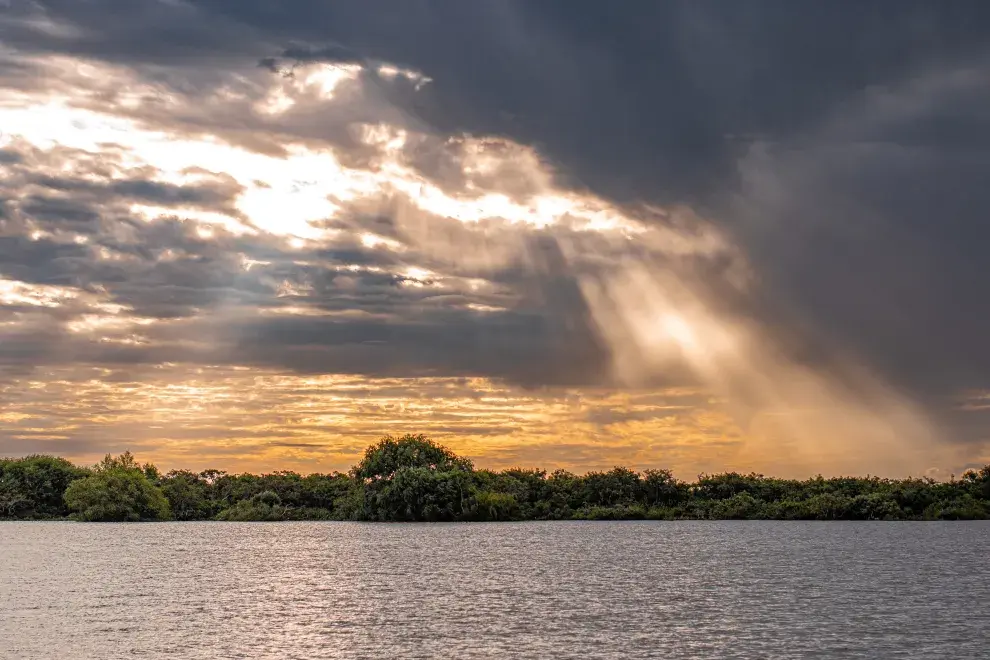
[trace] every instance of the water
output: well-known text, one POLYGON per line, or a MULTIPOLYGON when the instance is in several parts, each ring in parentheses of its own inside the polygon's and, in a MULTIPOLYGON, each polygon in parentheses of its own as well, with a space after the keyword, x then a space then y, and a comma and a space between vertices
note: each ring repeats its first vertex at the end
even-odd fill
POLYGON ((510 658, 514 657, 675 658, 713 657, 734 658, 987 658, 990 635, 990 523, 571 522, 563 523, 384 525, 341 523, 173 523, 136 525, 52 523, 0 523, 0 658, 510 658))

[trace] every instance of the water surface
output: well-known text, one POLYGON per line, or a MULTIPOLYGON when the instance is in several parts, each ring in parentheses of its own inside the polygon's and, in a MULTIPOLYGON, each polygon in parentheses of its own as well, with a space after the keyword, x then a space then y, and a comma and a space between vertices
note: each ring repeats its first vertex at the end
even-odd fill
POLYGON ((581 522, 493 524, 203 523, 144 524, 0 523, 0 658, 502 658, 523 657, 664 658, 987 658, 990 641, 990 523, 581 522))

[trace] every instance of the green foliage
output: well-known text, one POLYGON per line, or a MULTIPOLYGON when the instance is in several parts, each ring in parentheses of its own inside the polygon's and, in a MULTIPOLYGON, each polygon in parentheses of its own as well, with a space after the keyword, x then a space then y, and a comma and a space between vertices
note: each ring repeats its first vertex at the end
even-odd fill
POLYGON ((474 512, 473 519, 480 521, 503 521, 514 520, 518 518, 520 508, 513 494, 488 491, 479 491, 474 494, 474 512))
POLYGON ((968 493, 948 501, 940 501, 933 504, 925 510, 924 515, 925 519, 934 520, 986 520, 990 514, 990 507, 986 501, 981 502, 968 493))
POLYGON ((280 497, 273 491, 267 490, 259 493, 246 500, 239 501, 233 506, 217 514, 217 520, 240 521, 273 521, 288 520, 292 518, 289 508, 283 505, 280 497))
POLYGON ((401 468, 423 468, 438 472, 455 471, 470 471, 474 468, 469 460, 458 456, 448 449, 421 435, 406 435, 399 438, 387 436, 366 450, 364 457, 351 473, 358 478, 364 480, 391 479, 401 468))
POLYGON ((428 467, 417 466, 413 467, 400 467, 389 478, 376 480, 365 485, 363 519, 376 521, 453 521, 470 517, 476 506, 471 473, 461 470, 439 470, 428 467))
POLYGON ((189 471, 171 471, 159 480, 160 486, 170 505, 172 517, 176 520, 182 521, 207 519, 215 514, 210 483, 201 476, 189 471))
POLYGON ((762 503, 747 492, 738 492, 730 497, 715 501, 709 510, 709 518, 721 520, 746 519, 762 519, 761 510, 762 503))
POLYGON ((978 471, 974 470, 968 471, 963 475, 963 482, 969 489, 971 495, 976 498, 990 501, 990 464, 982 468, 978 471))
POLYGON ((161 489, 149 479, 144 470, 137 465, 128 451, 115 459, 108 454, 101 463, 97 464, 90 476, 73 481, 65 491, 64 501, 77 520, 90 522, 115 522, 151 520, 167 520, 170 516, 169 503, 161 489))
POLYGON ((114 456, 108 454, 97 464, 93 468, 97 473, 116 471, 140 471, 144 473, 143 469, 137 462, 134 456, 128 450, 118 456, 114 456))
POLYGON ((641 487, 644 494, 646 503, 651 506, 660 506, 669 507, 683 502, 689 495, 686 485, 676 480, 669 470, 645 470, 641 487))
POLYGON ((360 514, 361 519, 376 521, 449 521, 469 518, 474 514, 476 506, 472 464, 469 460, 459 457, 451 451, 421 435, 408 435, 398 438, 387 436, 367 450, 362 461, 352 470, 352 474, 363 486, 363 504, 360 514))
POLYGON ((625 468, 616 467, 606 473, 592 472, 586 475, 583 480, 582 499, 587 504, 608 507, 638 501, 642 494, 640 476, 636 473, 625 468))
POLYGON ((288 470, 259 475, 174 470, 163 476, 153 464, 140 465, 130 453, 107 457, 90 470, 76 467, 63 459, 44 456, 0 460, 0 518, 60 518, 71 514, 78 520, 200 520, 259 521, 306 520, 423 521, 762 519, 777 520, 969 520, 990 518, 990 466, 965 473, 960 479, 942 483, 929 479, 892 479, 844 477, 790 480, 740 473, 700 475, 695 483, 680 482, 668 470, 648 470, 641 474, 621 467, 580 476, 568 472, 513 468, 501 471, 475 470, 471 462, 420 434, 397 437, 387 436, 366 450, 361 462, 348 473, 298 475, 288 470))
POLYGON ((68 516, 68 510, 63 499, 63 494, 70 483, 87 475, 89 471, 75 466, 63 458, 40 455, 35 455, 20 459, 0 459, 0 518, 14 518, 35 519, 56 518, 68 516))

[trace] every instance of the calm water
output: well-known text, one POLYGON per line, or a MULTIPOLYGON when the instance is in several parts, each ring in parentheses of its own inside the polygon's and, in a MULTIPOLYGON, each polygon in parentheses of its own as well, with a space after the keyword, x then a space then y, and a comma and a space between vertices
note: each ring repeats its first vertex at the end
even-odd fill
POLYGON ((133 525, 90 525, 66 523, 0 523, 0 658, 367 658, 646 657, 988 658, 990 649, 990 523, 664 523, 636 522, 436 525, 376 525, 341 523, 176 523, 133 525))

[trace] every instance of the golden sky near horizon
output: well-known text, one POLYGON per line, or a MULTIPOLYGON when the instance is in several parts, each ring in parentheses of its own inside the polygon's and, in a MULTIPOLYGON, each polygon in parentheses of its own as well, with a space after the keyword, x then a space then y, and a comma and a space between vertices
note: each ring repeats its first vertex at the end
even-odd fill
MULTIPOLYGON (((346 469, 381 434, 426 433, 485 467, 533 466, 581 471, 619 466, 672 468, 679 477, 731 469, 799 477, 822 473, 948 474, 974 462, 990 462, 989 446, 948 443, 926 410, 851 354, 838 351, 825 364, 790 351, 790 334, 741 312, 739 303, 759 295, 761 281, 748 256, 721 227, 685 206, 621 205, 570 185, 535 147, 488 135, 436 135, 394 101, 428 91, 431 75, 389 63, 337 64, 307 61, 269 70, 249 62, 190 92, 170 83, 168 70, 143 71, 80 56, 34 55, 11 50, 3 54, 10 66, 0 90, 2 236, 25 261, 0 263, 0 454, 55 453, 83 463, 126 449, 163 467, 262 472, 283 469, 308 472, 346 469)), ((957 409, 983 410, 986 392, 949 392, 957 409)))

